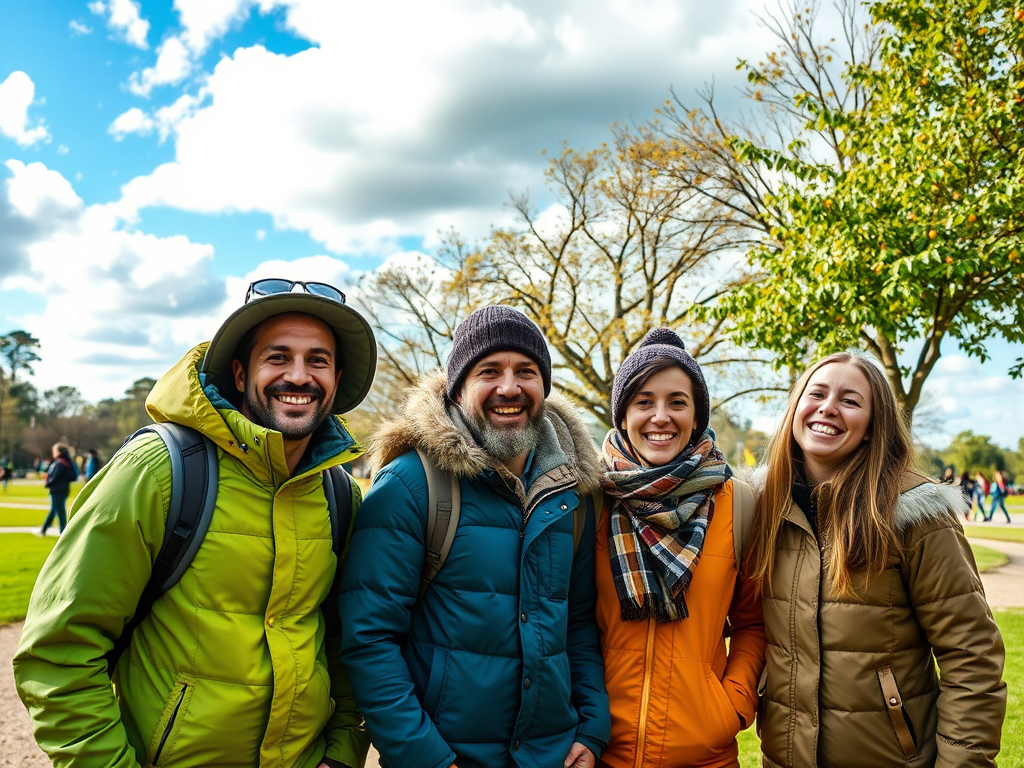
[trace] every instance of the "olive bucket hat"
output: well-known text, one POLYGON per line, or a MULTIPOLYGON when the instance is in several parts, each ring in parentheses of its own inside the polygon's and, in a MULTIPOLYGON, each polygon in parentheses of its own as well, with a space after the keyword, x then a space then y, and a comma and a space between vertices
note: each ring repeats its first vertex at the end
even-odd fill
POLYGON ((295 281, 280 279, 266 279, 251 283, 244 304, 227 318, 213 338, 200 367, 200 372, 207 374, 222 392, 231 392, 234 388, 232 365, 238 346, 245 334, 265 320, 284 313, 303 313, 320 320, 332 329, 340 345, 337 355, 342 371, 331 413, 340 414, 352 410, 367 396, 374 378, 377 359, 375 337, 364 316, 345 304, 345 296, 341 291, 325 283, 295 281), (300 285, 302 292, 294 291, 300 285))

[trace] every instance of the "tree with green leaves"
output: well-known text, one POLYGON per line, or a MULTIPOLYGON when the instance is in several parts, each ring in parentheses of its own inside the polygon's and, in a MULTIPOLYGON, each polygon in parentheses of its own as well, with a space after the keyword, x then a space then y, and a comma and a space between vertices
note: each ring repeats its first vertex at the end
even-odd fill
MULTIPOLYGON (((854 3, 841 4, 845 36, 839 44, 818 39, 813 25, 818 6, 791 5, 788 18, 775 24, 782 46, 757 65, 747 65, 751 99, 771 131, 728 125, 710 109, 668 112, 661 122, 662 154, 650 157, 690 188, 701 189, 718 203, 718 215, 736 222, 736 242, 746 243, 752 278, 715 308, 718 315, 736 320, 736 341, 771 351, 779 363, 799 367, 810 357, 857 346, 877 356, 906 412, 911 415, 948 337, 969 355, 985 360, 989 339, 1024 342, 1024 132, 1020 129, 1024 98, 1024 14, 1009 0, 883 0, 869 5, 870 22, 861 26, 854 3), (702 129, 707 148, 692 141, 702 129), (901 367, 901 353, 911 360, 901 367)), ((1021 374, 1020 360, 1010 374, 1021 374)))
POLYGON ((32 374, 32 364, 41 359, 36 351, 40 344, 39 340, 23 330, 16 330, 0 337, 0 456, 10 457, 13 441, 4 435, 5 416, 13 415, 6 412, 18 410, 16 396, 20 392, 17 379, 20 371, 32 374))

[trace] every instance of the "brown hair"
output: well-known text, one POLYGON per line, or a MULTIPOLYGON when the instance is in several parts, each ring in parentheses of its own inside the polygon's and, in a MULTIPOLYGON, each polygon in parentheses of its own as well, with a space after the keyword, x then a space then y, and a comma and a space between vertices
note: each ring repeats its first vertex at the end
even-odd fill
POLYGON ((828 480, 817 487, 818 528, 822 545, 824 567, 835 595, 848 596, 853 594, 852 572, 865 571, 865 581, 883 571, 895 539, 894 513, 903 475, 912 465, 912 445, 906 419, 883 373, 865 358, 847 353, 837 353, 820 360, 805 371, 792 390, 782 423, 769 444, 765 487, 755 506, 751 546, 752 576, 759 594, 769 593, 778 537, 783 517, 791 506, 794 462, 802 460, 801 451, 793 436, 793 424, 798 403, 811 377, 824 366, 835 363, 854 365, 868 379, 871 395, 871 418, 867 440, 854 451, 828 480))

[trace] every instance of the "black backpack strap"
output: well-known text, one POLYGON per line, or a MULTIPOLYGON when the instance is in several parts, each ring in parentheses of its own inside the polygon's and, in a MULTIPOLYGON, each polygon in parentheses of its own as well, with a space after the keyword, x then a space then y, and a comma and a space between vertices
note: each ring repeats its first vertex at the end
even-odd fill
POLYGON ((128 646, 133 632, 149 614, 156 600, 174 585, 191 563, 208 529, 216 501, 219 473, 217 450, 213 442, 195 430, 173 423, 161 423, 144 427, 128 437, 122 447, 141 434, 152 432, 158 435, 166 446, 171 465, 171 496, 167 512, 164 539, 153 566, 150 578, 141 595, 135 612, 107 655, 108 672, 112 672, 118 660, 128 646))
POLYGON ((461 487, 457 477, 438 468, 421 450, 417 449, 426 477, 428 490, 427 511, 427 523, 425 545, 425 556, 419 594, 422 597, 442 567, 450 551, 458 525, 461 509, 461 487))
POLYGON ((339 573, 340 571, 340 561, 349 537, 353 515, 351 479, 347 472, 340 466, 336 465, 328 468, 323 477, 324 494, 327 500, 332 532, 332 547, 339 561, 339 573))

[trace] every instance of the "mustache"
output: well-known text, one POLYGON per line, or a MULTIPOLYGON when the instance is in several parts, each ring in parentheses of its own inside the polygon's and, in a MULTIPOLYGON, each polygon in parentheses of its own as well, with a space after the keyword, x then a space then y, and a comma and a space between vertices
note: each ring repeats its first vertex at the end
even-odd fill
POLYGON ((287 384, 277 384, 266 387, 263 391, 265 396, 288 395, 302 396, 306 395, 318 400, 323 400, 326 395, 325 389, 314 383, 310 383, 302 386, 287 384))

